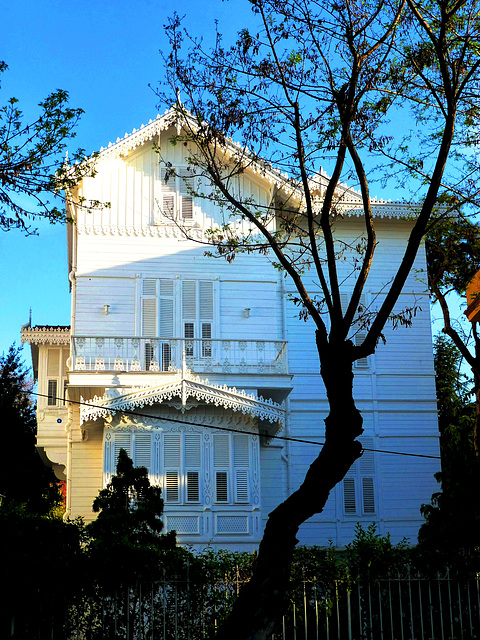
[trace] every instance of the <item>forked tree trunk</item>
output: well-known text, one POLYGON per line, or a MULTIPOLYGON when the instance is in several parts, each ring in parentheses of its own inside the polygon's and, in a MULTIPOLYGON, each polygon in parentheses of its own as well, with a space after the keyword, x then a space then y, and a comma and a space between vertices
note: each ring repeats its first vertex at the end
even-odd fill
POLYGON ((215 636, 216 640, 263 640, 269 638, 281 620, 287 601, 291 564, 300 525, 313 515, 322 512, 331 490, 345 475, 351 466, 361 455, 361 444, 354 439, 362 433, 362 418, 353 401, 353 380, 352 363, 349 352, 351 347, 347 342, 343 349, 337 349, 329 356, 322 353, 322 375, 326 388, 331 411, 325 421, 325 443, 318 456, 311 465, 301 486, 288 498, 270 513, 259 549, 252 579, 243 587, 230 615, 215 636))

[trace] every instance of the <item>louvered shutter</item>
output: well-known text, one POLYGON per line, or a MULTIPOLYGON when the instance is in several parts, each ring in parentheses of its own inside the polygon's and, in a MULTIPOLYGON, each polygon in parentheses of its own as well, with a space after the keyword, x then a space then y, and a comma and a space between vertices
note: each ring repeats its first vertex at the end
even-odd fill
POLYGON ((172 220, 176 215, 177 178, 174 169, 170 168, 162 167, 160 169, 160 177, 161 193, 159 201, 162 216, 166 219, 172 220))
POLYGON ((165 472, 165 485, 164 498, 165 502, 170 503, 179 503, 179 472, 170 470, 165 472))
POLYGON ((48 349, 47 368, 47 377, 58 377, 60 374, 60 349, 48 349))
POLYGON ((152 462, 151 450, 152 446, 151 433, 136 433, 134 440, 134 465, 138 467, 146 467, 150 473, 152 462))
POLYGON ((235 502, 240 503, 248 503, 249 499, 249 469, 250 465, 249 442, 249 435, 236 434, 232 436, 233 442, 233 454, 235 486, 235 502))
POLYGON ((201 439, 200 434, 184 434, 184 456, 186 491, 185 498, 187 502, 198 502, 200 498, 200 479, 201 457, 201 439))
POLYGON ((114 444, 113 451, 114 455, 112 473, 116 473, 116 471, 120 449, 124 449, 131 458, 132 456, 132 433, 117 433, 113 435, 114 439, 114 444))
MULTIPOLYGON (((157 293, 157 283, 156 279, 145 279, 142 283, 141 314, 141 335, 144 337, 150 337, 152 338, 157 336, 157 311, 158 305, 156 291, 157 293)), ((155 352, 155 347, 154 342, 146 341, 144 345, 145 370, 150 370, 151 362, 157 359, 157 355, 155 352)))
POLYGON ((160 307, 159 324, 159 335, 161 339, 165 341, 160 344, 161 353, 159 355, 161 370, 168 371, 171 364, 171 359, 172 352, 170 343, 166 340, 173 338, 175 334, 174 312, 175 308, 174 303, 174 281, 170 279, 159 279, 159 303, 160 307))
POLYGON ((212 356, 212 345, 211 341, 212 335, 212 328, 214 316, 214 295, 213 282, 209 281, 199 281, 199 309, 200 331, 200 336, 202 339, 202 346, 201 351, 204 358, 212 356))
POLYGON ((157 307, 156 284, 156 279, 145 279, 142 284, 142 298, 141 302, 142 306, 141 328, 142 336, 147 337, 155 337, 157 334, 157 307))
POLYGON ((212 281, 199 281, 199 317, 201 321, 213 321, 214 306, 213 302, 214 298, 213 283, 212 281))
POLYGON ((364 515, 372 514, 376 512, 374 489, 375 461, 373 447, 373 438, 364 436, 360 439, 364 448, 366 449, 358 462, 362 485, 362 505, 364 515))
POLYGON ((344 508, 345 514, 356 514, 356 500, 355 481, 355 477, 345 477, 343 481, 344 508))
POLYGON ((226 434, 215 434, 213 438, 213 457, 215 473, 215 493, 216 501, 222 503, 229 502, 229 479, 228 475, 230 463, 230 457, 229 436, 226 434))
POLYGON ((165 483, 164 498, 166 502, 179 502, 180 496, 180 478, 181 456, 181 451, 180 434, 170 433, 164 433, 164 456, 165 478, 165 483))
POLYGON ((182 317, 184 321, 188 320, 195 321, 197 317, 196 306, 197 297, 196 296, 196 281, 192 281, 184 280, 182 288, 182 317))
POLYGON ((179 207, 180 209, 179 214, 182 220, 187 222, 193 220, 193 191, 195 187, 195 182, 193 174, 192 176, 192 171, 187 168, 180 168, 178 171, 178 186, 180 197, 179 207))
POLYGON ((197 317, 197 281, 183 281, 182 286, 182 316, 183 336, 186 340, 185 345, 185 355, 188 357, 194 357, 194 340, 196 332, 195 328, 197 317))
POLYGON ((157 312, 157 303, 156 299, 144 298, 142 301, 142 336, 147 337, 156 337, 157 312))
POLYGON ((160 338, 173 338, 175 333, 174 328, 174 280, 160 279, 160 338))
POLYGON ((363 510, 364 515, 374 514, 376 510, 375 508, 374 487, 374 479, 371 477, 363 477, 362 480, 362 488, 363 510))

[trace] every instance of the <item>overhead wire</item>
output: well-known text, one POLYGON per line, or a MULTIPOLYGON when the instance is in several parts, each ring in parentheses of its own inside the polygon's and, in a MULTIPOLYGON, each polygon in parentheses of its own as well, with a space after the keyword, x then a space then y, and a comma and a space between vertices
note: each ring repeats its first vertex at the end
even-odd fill
MULTIPOLYGON (((38 393, 39 392, 25 391, 30 395, 47 398, 53 398, 62 402, 106 410, 113 413, 120 413, 141 418, 154 419, 204 428, 243 434, 252 435, 251 431, 224 426, 213 426, 185 420, 163 416, 155 416, 137 411, 121 408, 107 408, 105 406, 83 401, 67 400, 61 397, 38 393)), ((362 446, 363 450, 378 453, 418 458, 422 458, 440 460, 440 456, 419 453, 403 452, 389 450, 368 448, 362 446)), ((259 432, 259 435, 272 439, 290 442, 320 446, 324 446, 324 442, 282 435, 274 435, 259 432)))

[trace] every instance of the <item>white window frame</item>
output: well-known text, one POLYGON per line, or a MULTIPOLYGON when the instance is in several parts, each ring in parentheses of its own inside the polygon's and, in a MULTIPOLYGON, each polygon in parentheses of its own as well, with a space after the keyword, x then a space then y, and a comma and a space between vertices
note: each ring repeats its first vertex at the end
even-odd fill
POLYGON ((253 507, 253 482, 251 469, 255 455, 259 456, 258 441, 253 449, 252 435, 214 432, 206 441, 201 431, 145 430, 133 429, 124 430, 106 429, 104 439, 104 483, 107 484, 116 470, 119 450, 123 447, 132 459, 135 466, 147 466, 150 482, 161 486, 165 507, 179 507, 200 506, 204 503, 207 480, 206 470, 211 469, 210 479, 213 505, 217 507, 238 507, 249 509, 253 507), (226 500, 218 500, 217 481, 220 473, 225 479, 226 500), (168 498, 169 478, 176 478, 176 496, 168 498), (193 486, 193 499, 188 492, 188 480, 189 474, 199 479, 193 486), (220 459, 215 452, 216 443, 221 442, 220 459), (187 451, 188 438, 190 438, 190 450, 187 451), (150 438, 149 451, 146 443, 150 438), (170 453, 166 452, 168 441, 170 453))
POLYGON ((365 436, 359 439, 366 450, 361 458, 355 461, 354 465, 350 468, 341 484, 342 500, 342 510, 345 517, 370 517, 378 515, 378 506, 377 501, 375 460, 374 443, 374 437, 365 436))
POLYGON ((157 192, 155 200, 157 209, 154 213, 154 224, 180 223, 186 226, 190 226, 194 224, 196 215, 195 206, 195 199, 188 185, 187 181, 192 180, 191 190, 195 191, 198 181, 198 177, 193 174, 193 168, 186 165, 167 166, 163 165, 156 165, 156 178, 157 192))

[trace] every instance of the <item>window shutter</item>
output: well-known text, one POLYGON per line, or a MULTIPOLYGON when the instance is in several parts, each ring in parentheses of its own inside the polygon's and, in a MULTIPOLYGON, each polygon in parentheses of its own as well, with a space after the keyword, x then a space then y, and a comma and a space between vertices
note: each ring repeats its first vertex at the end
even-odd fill
POLYGON ((208 320, 212 321, 213 319, 214 306, 213 302, 214 298, 213 291, 213 282, 209 281, 199 281, 199 318, 201 321, 208 320))
POLYGON ((363 512, 365 515, 375 513, 374 477, 375 473, 375 461, 373 448, 374 444, 373 438, 369 437, 363 437, 359 440, 362 442, 362 446, 366 449, 358 462, 360 475, 362 479, 362 492, 363 512))
POLYGON ((164 433, 164 463, 165 467, 180 467, 181 454, 180 445, 180 435, 173 433, 164 433))
POLYGON ((112 473, 115 473, 116 471, 120 449, 124 449, 130 457, 132 457, 131 444, 131 433, 118 433, 114 435, 114 456, 112 473))
POLYGON ((181 196, 181 209, 180 213, 182 221, 192 221, 194 217, 193 212, 193 198, 190 196, 181 196))
POLYGON ((225 471, 216 471, 216 502, 228 502, 228 473, 225 471))
POLYGON ((248 435, 238 434, 233 435, 234 451, 234 463, 235 467, 244 466, 248 468, 249 466, 249 439, 248 435))
POLYGON ((199 485, 199 471, 187 471, 186 478, 186 498, 187 502, 198 502, 200 498, 199 485))
MULTIPOLYGON (((214 297, 213 282, 209 281, 199 281, 199 317, 201 324, 201 328, 200 328, 202 340, 211 340, 212 336, 212 323, 214 316, 214 297)), ((212 353, 212 342, 202 342, 202 357, 211 357, 212 353)))
POLYGON ((184 435, 184 462, 186 470, 185 479, 186 477, 186 502, 198 502, 200 498, 200 492, 199 481, 200 477, 199 470, 201 466, 201 439, 200 434, 190 434, 188 433, 184 435))
POLYGON ((195 321, 197 319, 196 306, 196 281, 183 281, 182 285, 182 316, 183 320, 191 320, 195 321))
POLYGON ((201 440, 199 434, 185 434, 184 439, 185 444, 184 449, 185 467, 201 467, 201 440))
POLYGON ((157 335, 157 305, 156 288, 157 284, 155 279, 144 279, 142 285, 141 316, 141 328, 142 336, 149 337, 153 337, 157 335))
POLYGON ((145 296, 156 296, 156 280, 154 279, 144 279, 142 285, 142 295, 145 296))
POLYGON ((180 434, 170 433, 164 433, 164 455, 165 477, 165 498, 166 502, 178 502, 180 495, 180 483, 181 449, 180 434))
POLYGON ((193 220, 193 191, 195 187, 195 182, 193 174, 192 176, 192 171, 187 168, 180 168, 178 171, 178 185, 180 196, 180 211, 179 213, 182 220, 187 221, 193 220))
POLYGON ((375 514, 374 480, 373 477, 363 477, 362 480, 362 487, 363 509, 363 514, 375 514))
POLYGON ((135 433, 134 448, 134 462, 135 466, 146 467, 150 473, 151 465, 151 454, 152 442, 150 433, 135 433))
POLYGON ((214 467, 216 468, 215 477, 215 493, 217 502, 229 502, 229 493, 228 486, 229 482, 228 477, 228 471, 230 463, 230 459, 229 434, 215 434, 213 437, 213 453, 214 467))
POLYGON ((373 438, 369 437, 363 437, 359 439, 365 449, 362 456, 360 457, 358 462, 361 475, 373 475, 375 470, 374 467, 374 459, 373 442, 373 438))
POLYGON ((356 514, 356 507, 355 484, 355 478, 351 477, 346 477, 343 481, 344 503, 344 508, 345 514, 356 514))
POLYGON ((179 502, 179 471, 166 471, 165 478, 166 476, 165 499, 166 502, 179 502))
POLYGON ((173 338, 175 333, 174 326, 174 284, 173 280, 161 279, 160 282, 160 315, 159 330, 161 338, 173 338))
POLYGON ((60 349, 48 349, 47 368, 47 377, 58 377, 60 374, 60 349))
POLYGON ((249 477, 248 470, 244 469, 245 470, 235 470, 235 502, 240 503, 248 503, 249 499, 249 492, 248 488, 249 482, 249 477))
POLYGON ((48 394, 47 405, 50 406, 56 406, 57 404, 57 380, 55 379, 51 379, 49 380, 48 381, 48 394))
POLYGON ((214 452, 214 467, 228 467, 230 459, 229 452, 229 436, 226 434, 216 434, 213 436, 214 452))
POLYGON ((157 303, 156 299, 152 298, 144 298, 142 301, 142 336, 147 337, 152 337, 156 336, 156 326, 157 322, 156 313, 157 303))
POLYGON ((175 172, 172 168, 160 167, 160 177, 161 193, 160 200, 161 214, 163 217, 171 220, 175 215, 175 210, 176 182, 177 178, 176 177, 175 172))

